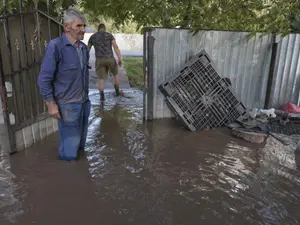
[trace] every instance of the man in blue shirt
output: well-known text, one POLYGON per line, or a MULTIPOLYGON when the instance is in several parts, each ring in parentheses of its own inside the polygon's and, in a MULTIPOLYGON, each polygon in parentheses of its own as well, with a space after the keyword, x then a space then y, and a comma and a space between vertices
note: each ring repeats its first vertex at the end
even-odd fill
POLYGON ((45 101, 50 115, 58 120, 59 136, 59 159, 69 161, 77 159, 78 151, 84 149, 87 134, 88 120, 91 105, 88 94, 89 88, 89 53, 86 45, 80 40, 83 40, 86 26, 84 17, 80 12, 70 7, 64 14, 64 34, 57 38, 53 39, 48 43, 38 79, 38 85, 45 101))

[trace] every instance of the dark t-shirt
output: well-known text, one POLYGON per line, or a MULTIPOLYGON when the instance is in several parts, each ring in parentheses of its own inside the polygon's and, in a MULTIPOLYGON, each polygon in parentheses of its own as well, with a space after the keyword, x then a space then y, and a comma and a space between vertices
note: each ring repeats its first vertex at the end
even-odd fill
POLYGON ((111 33, 107 32, 100 31, 98 32, 93 34, 90 38, 88 42, 89 44, 94 46, 96 58, 109 58, 113 57, 112 45, 111 41, 115 39, 113 35, 111 33))

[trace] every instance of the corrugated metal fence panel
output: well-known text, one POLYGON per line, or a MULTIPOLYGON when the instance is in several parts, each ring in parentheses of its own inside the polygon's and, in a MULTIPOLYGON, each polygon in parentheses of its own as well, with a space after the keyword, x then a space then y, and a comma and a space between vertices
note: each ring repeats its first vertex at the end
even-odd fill
POLYGON ((152 31, 152 35, 155 39, 154 44, 154 49, 153 78, 154 82, 153 105, 153 119, 158 118, 165 118, 174 117, 165 102, 165 98, 157 88, 167 77, 175 75, 182 68, 186 62, 187 58, 188 47, 187 43, 188 35, 188 30, 164 29, 156 29, 152 31))
POLYGON ((254 39, 248 40, 249 33, 245 32, 209 31, 202 31, 193 36, 188 30, 174 29, 167 29, 160 28, 152 30, 152 35, 155 39, 154 44, 154 57, 153 74, 154 84, 153 107, 153 119, 158 118, 167 118, 173 116, 165 102, 164 97, 160 92, 157 87, 169 77, 177 74, 188 60, 192 56, 205 49, 212 58, 218 72, 222 75, 231 78, 234 90, 238 98, 249 108, 257 107, 262 108, 264 104, 271 53, 271 36, 267 35, 260 38, 258 33, 254 39))
POLYGON ((299 104, 300 80, 300 65, 299 61, 300 47, 300 34, 290 34, 279 41, 277 52, 276 64, 275 68, 273 81, 272 85, 271 102, 272 107, 278 108, 289 101, 291 101, 295 104, 299 104))
POLYGON ((249 40, 248 37, 249 33, 245 32, 208 31, 202 31, 195 35, 189 34, 189 55, 192 56, 204 49, 211 57, 216 68, 220 75, 231 78, 234 91, 236 94, 238 99, 248 108, 257 107, 263 107, 265 99, 265 92, 267 83, 267 79, 269 71, 269 67, 271 56, 271 36, 267 35, 260 38, 261 33, 249 40))

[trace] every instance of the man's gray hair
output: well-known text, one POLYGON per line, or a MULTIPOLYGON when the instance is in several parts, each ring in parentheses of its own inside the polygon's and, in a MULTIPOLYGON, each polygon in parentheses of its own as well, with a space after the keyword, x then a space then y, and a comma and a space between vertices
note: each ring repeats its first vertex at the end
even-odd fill
POLYGON ((83 21, 85 24, 86 20, 82 13, 80 13, 77 9, 73 7, 70 7, 64 12, 63 23, 69 24, 72 23, 75 19, 79 19, 83 21))

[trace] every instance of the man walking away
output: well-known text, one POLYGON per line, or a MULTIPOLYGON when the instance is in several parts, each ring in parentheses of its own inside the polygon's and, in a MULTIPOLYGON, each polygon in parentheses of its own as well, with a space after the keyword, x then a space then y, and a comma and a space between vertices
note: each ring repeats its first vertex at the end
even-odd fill
POLYGON ((48 109, 48 113, 53 117, 58 119, 59 137, 59 159, 69 161, 77 159, 78 151, 84 149, 87 134, 88 120, 91 105, 88 94, 89 84, 89 68, 88 64, 89 60, 89 53, 86 45, 80 40, 83 40, 85 31, 85 18, 80 12, 72 7, 65 11, 63 20, 64 26, 64 33, 59 37, 51 40, 48 44, 42 64, 38 79, 38 83, 40 90, 48 109))
POLYGON ((122 63, 121 54, 115 39, 113 35, 106 31, 106 27, 103 23, 98 26, 98 32, 97 32, 91 36, 88 42, 88 50, 90 50, 93 45, 95 49, 96 61, 95 65, 96 69, 96 73, 99 79, 98 83, 98 87, 100 92, 100 100, 103 101, 105 100, 104 93, 104 81, 108 76, 108 71, 112 72, 114 79, 114 86, 117 96, 124 94, 119 90, 119 85, 118 66, 121 66, 122 63), (117 66, 112 49, 112 45, 117 56, 118 58, 118 64, 117 66))

